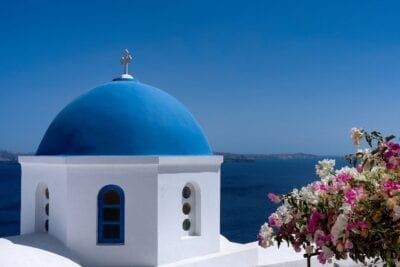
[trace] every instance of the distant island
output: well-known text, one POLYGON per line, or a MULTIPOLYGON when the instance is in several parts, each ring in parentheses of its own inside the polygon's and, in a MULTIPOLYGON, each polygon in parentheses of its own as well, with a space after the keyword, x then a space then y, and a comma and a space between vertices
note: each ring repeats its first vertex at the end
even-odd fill
POLYGON ((18 156, 21 155, 32 155, 32 153, 23 153, 15 152, 4 150, 0 150, 0 163, 15 162, 19 161, 18 160, 18 156))
MULTIPOLYGON (((302 153, 292 153, 270 154, 241 154, 235 153, 215 152, 214 155, 220 155, 224 156, 224 162, 254 162, 255 160, 268 159, 281 159, 285 160, 296 159, 317 159, 322 158, 322 156, 310 154, 302 153)), ((18 155, 32 155, 32 153, 23 153, 13 152, 5 150, 0 150, 0 162, 18 162, 18 155)))
POLYGON ((290 153, 268 154, 240 154, 232 153, 217 152, 213 153, 216 155, 220 155, 224 156, 224 161, 227 162, 253 162, 257 160, 268 159, 280 159, 284 160, 299 159, 319 159, 323 157, 324 156, 302 153, 290 153))

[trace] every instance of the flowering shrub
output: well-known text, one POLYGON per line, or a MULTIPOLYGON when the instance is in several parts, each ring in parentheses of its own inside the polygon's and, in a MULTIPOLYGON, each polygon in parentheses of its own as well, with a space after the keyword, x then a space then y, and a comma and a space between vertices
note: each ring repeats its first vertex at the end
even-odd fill
POLYGON ((281 203, 277 210, 269 216, 268 221, 261 227, 258 237, 260 247, 266 247, 273 245, 273 240, 280 246, 284 240, 298 252, 303 248, 308 249, 313 245, 318 259, 321 263, 331 262, 333 258, 338 259, 345 259, 349 257, 358 262, 366 264, 368 260, 375 263, 381 260, 388 266, 395 266, 395 262, 400 259, 400 144, 393 142, 395 136, 382 137, 379 132, 366 133, 363 129, 352 128, 351 133, 354 144, 358 147, 363 139, 368 145, 367 149, 358 149, 355 154, 346 156, 351 167, 344 167, 338 170, 334 170, 335 160, 321 160, 316 166, 316 173, 321 179, 300 189, 295 189, 290 193, 282 195, 268 194, 268 198, 275 203, 281 203))

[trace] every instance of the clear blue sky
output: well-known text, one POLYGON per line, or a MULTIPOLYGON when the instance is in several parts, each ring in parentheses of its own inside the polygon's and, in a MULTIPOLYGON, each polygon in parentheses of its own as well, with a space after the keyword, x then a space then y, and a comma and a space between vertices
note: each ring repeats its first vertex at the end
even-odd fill
POLYGON ((137 1, 30 1, 6 1, 0 7, 0 148, 21 151, 35 151, 49 123, 64 106, 80 94, 119 75, 121 71, 119 60, 124 48, 129 48, 135 57, 130 69, 140 81, 160 88, 175 96, 188 107, 202 125, 215 151, 254 153, 301 152, 323 154, 340 154, 353 151, 348 132, 353 125, 400 135, 400 3, 395 1, 279 1, 137 1))

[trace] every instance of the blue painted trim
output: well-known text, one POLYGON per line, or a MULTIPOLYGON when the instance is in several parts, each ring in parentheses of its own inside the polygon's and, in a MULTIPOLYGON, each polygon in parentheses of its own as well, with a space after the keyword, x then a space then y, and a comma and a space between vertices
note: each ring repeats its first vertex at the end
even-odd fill
POLYGON ((124 244, 125 220, 125 201, 124 192, 122 188, 116 185, 109 184, 105 186, 99 191, 98 196, 98 205, 97 240, 97 244, 124 244), (103 237, 103 225, 120 225, 120 233, 119 238, 113 239, 108 239, 103 237), (103 218, 103 208, 119 208, 120 213, 120 217, 119 221, 105 221, 103 218), (104 204, 103 200, 105 194, 110 191, 114 191, 117 192, 119 196, 119 200, 120 204, 104 204))

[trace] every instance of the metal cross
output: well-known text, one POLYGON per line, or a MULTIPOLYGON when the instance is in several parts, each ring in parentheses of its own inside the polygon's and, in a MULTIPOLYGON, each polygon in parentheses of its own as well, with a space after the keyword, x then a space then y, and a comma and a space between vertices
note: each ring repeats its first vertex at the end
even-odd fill
POLYGON ((129 52, 128 49, 125 49, 124 55, 122 56, 120 61, 121 65, 125 66, 124 67, 124 70, 123 74, 128 74, 128 63, 129 65, 132 61, 132 57, 129 52))

